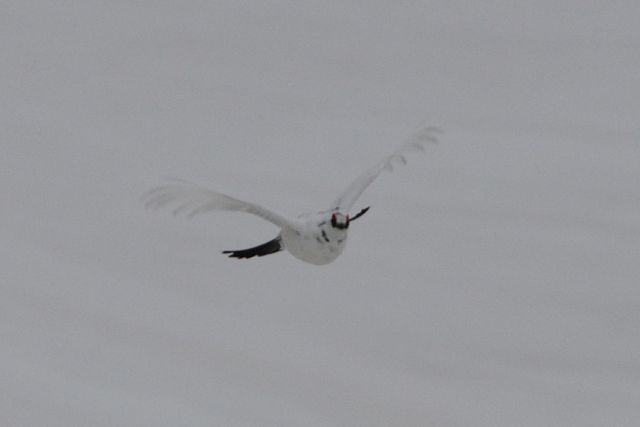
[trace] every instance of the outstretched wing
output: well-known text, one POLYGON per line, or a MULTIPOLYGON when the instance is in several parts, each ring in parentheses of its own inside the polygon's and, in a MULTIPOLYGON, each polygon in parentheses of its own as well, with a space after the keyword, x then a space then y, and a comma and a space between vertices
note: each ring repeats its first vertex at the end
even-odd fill
POLYGON ((178 215, 183 214, 190 218, 197 215, 217 210, 239 211, 249 213, 262 218, 282 228, 290 225, 289 221, 282 216, 256 204, 236 199, 226 195, 199 186, 190 182, 181 180, 176 180, 169 184, 152 189, 142 196, 142 200, 147 208, 156 210, 169 205, 174 205, 173 214, 178 215))
POLYGON ((424 145, 427 143, 437 143, 436 135, 441 132, 438 128, 432 127, 428 127, 418 132, 409 138, 395 151, 366 171, 350 184, 336 200, 332 203, 332 209, 336 209, 347 214, 364 191, 376 178, 383 170, 392 171, 395 164, 406 164, 406 154, 412 151, 424 151, 424 145))

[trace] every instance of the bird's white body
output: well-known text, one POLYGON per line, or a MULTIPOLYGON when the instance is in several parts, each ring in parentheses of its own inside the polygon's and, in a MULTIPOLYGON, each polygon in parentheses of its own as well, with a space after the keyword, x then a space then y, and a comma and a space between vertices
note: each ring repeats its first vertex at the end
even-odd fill
POLYGON ((280 235, 284 248, 294 256, 299 259, 306 262, 317 265, 322 265, 327 264, 333 261, 341 254, 345 247, 348 234, 348 229, 339 229, 332 227, 330 221, 331 213, 327 212, 310 215, 302 215, 291 226, 287 226, 281 229, 280 235))
POLYGON ((271 254, 285 249, 298 259, 316 265, 323 265, 334 261, 344 250, 347 240, 349 224, 366 212, 368 208, 364 209, 350 219, 349 212, 361 194, 383 170, 392 170, 395 162, 406 163, 405 155, 410 151, 417 149, 424 150, 423 143, 436 141, 434 134, 438 129, 427 128, 414 135, 399 148, 362 174, 345 189, 331 205, 330 209, 313 214, 305 214, 291 220, 259 205, 236 199, 227 195, 210 190, 185 181, 178 181, 154 189, 145 194, 144 198, 146 207, 157 209, 170 204, 175 205, 174 214, 186 213, 189 217, 215 210, 225 210, 246 212, 260 217, 279 227, 280 232, 276 238, 257 247, 241 250, 222 251, 231 257, 246 258, 271 254))

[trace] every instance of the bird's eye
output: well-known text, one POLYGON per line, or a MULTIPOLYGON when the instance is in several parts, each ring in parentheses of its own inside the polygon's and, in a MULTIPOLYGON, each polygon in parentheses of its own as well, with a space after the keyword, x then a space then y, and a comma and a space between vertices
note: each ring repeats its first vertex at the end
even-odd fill
POLYGON ((332 226, 334 226, 335 227, 337 222, 336 218, 336 214, 334 213, 333 213, 331 218, 331 222, 332 226))

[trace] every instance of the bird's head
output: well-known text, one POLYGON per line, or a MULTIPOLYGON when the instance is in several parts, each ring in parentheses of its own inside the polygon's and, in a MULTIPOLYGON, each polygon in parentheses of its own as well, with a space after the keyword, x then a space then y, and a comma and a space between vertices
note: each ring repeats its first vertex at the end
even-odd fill
POLYGON ((334 228, 341 230, 347 229, 349 226, 349 216, 343 214, 339 212, 333 212, 331 216, 331 226, 334 228))

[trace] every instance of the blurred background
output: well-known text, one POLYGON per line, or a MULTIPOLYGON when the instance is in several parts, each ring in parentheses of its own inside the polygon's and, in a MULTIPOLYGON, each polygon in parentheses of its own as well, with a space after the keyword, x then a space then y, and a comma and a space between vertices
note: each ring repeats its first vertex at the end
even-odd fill
POLYGON ((0 424, 10 426, 130 425, 143 426, 635 426, 640 418, 640 249, 640 3, 631 1, 464 2, 460 1, 270 1, 30 1, 5 0, 0 6, 0 281, 0 424), (338 260, 324 268, 305 264, 286 253, 245 261, 227 259, 219 251, 254 246, 276 236, 273 225, 245 214, 216 213, 189 221, 144 209, 138 197, 167 177, 181 177, 289 215, 324 209, 351 180, 419 128, 431 125, 444 129, 439 143, 412 157, 406 167, 380 176, 354 208, 373 207, 351 232, 348 247, 338 260))

